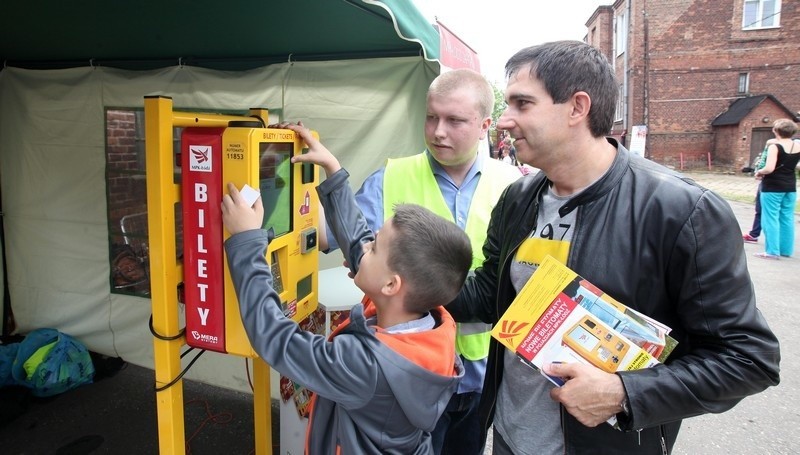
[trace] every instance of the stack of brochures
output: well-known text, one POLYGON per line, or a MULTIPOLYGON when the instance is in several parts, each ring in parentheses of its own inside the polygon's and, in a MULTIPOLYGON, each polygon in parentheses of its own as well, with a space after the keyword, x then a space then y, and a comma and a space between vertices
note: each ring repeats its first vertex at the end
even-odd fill
MULTIPOLYGON (((669 334, 670 328, 620 303, 549 255, 539 266, 492 331, 492 336, 518 355, 522 361, 541 372, 544 364, 579 362, 592 365, 609 373, 651 367, 665 360, 677 343, 669 334)), ((559 386, 563 385, 562 379, 545 375, 550 381, 559 386)))

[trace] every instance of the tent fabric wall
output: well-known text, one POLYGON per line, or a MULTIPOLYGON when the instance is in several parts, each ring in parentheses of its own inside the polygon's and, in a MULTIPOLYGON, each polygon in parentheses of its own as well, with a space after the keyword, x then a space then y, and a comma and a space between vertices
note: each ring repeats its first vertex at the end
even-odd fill
MULTIPOLYGON (((245 110, 252 107, 282 108, 284 120, 301 121, 319 132, 322 139, 351 173, 354 187, 389 158, 418 153, 424 146, 422 133, 425 111, 425 92, 439 67, 418 57, 320 62, 290 62, 239 72, 227 72, 184 66, 137 72, 101 67, 43 70, 7 68, 0 71, 0 183, 2 191, 9 291, 18 334, 42 327, 53 327, 78 338, 93 351, 122 358, 136 364, 152 367, 152 337, 148 329, 151 300, 110 293, 105 167, 105 108, 142 108, 144 95, 164 95, 172 98, 175 110, 245 110)), ((204 378, 209 382, 238 387, 245 380, 204 378)), ((323 268, 341 264, 340 254, 322 258, 323 268)), ((200 368, 212 374, 220 368, 200 368)))

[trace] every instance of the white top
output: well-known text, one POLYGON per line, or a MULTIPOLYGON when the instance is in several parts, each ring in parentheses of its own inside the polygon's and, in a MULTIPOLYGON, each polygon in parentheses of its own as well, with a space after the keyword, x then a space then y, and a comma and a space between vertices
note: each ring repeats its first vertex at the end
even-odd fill
POLYGON ((353 280, 348 277, 349 268, 342 266, 332 268, 319 271, 319 281, 318 285, 319 295, 319 306, 326 311, 338 311, 349 310, 363 299, 364 293, 355 285, 353 280))

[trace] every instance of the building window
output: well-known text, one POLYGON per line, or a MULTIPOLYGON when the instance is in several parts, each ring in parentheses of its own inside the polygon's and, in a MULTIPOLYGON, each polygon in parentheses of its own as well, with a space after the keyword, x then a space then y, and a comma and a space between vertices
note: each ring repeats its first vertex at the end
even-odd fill
POLYGON ((742 29, 746 30, 763 28, 778 27, 780 24, 781 0, 744 0, 742 29))
MULTIPOLYGON (((146 297, 150 295, 149 262, 145 150, 144 112, 140 109, 109 108, 106 111, 106 177, 110 272, 110 284, 111 292, 146 297)), ((176 153, 180 146, 180 129, 175 128, 173 140, 176 153)), ((175 183, 179 181, 180 169, 175 163, 175 183)), ((176 242, 180 253, 183 242, 176 242)))
POLYGON ((618 94, 617 104, 615 114, 615 122, 623 121, 624 111, 624 89, 623 84, 619 85, 618 94))
POLYGON ((615 28, 615 55, 618 56, 622 54, 626 51, 627 41, 627 18, 624 10, 622 13, 616 16, 614 28, 615 28))
POLYGON ((738 94, 745 94, 749 92, 749 73, 739 73, 738 84, 738 94))

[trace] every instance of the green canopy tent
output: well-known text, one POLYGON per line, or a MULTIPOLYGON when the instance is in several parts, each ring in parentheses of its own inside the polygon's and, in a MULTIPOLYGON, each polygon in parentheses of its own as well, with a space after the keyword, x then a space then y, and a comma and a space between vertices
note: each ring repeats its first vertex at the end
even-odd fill
POLYGON ((408 0, 295 0, 284 2, 265 0, 244 0, 225 3, 209 0, 181 0, 173 1, 145 0, 127 2, 92 0, 77 2, 43 0, 38 2, 9 2, 0 13, 0 58, 6 66, 42 69, 65 68, 92 64, 137 70, 184 64, 222 70, 243 70, 286 61, 311 61, 424 55, 430 61, 439 59, 439 34, 408 0))
MULTIPOLYGON (((94 351, 152 367, 152 336, 148 330, 149 298, 117 292, 111 279, 111 239, 118 228, 118 195, 110 184, 109 145, 111 140, 109 111, 141 111, 145 95, 171 96, 175 109, 241 113, 252 107, 265 107, 280 112, 285 120, 302 120, 316 131, 351 173, 353 186, 391 157, 408 155, 422 150, 426 89, 439 70, 439 34, 407 0, 297 0, 282 2, 247 0, 227 3, 197 0, 113 2, 92 0, 68 3, 45 0, 38 2, 11 2, 0 8, 0 172, 3 217, 4 289, 8 296, 17 332, 23 334, 39 327, 52 327, 77 338, 94 351)), ((193 367, 186 377, 236 389, 246 389, 246 373, 233 356, 211 354, 193 367)), ((322 269, 342 263, 339 255, 322 258, 322 269)), ((142 187, 142 175, 131 179, 142 187)))

